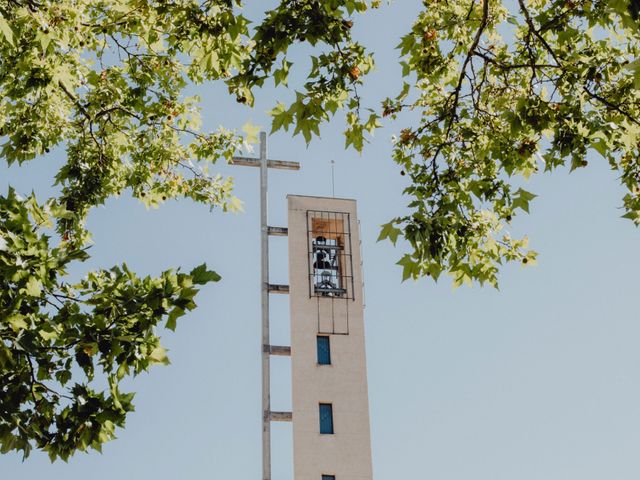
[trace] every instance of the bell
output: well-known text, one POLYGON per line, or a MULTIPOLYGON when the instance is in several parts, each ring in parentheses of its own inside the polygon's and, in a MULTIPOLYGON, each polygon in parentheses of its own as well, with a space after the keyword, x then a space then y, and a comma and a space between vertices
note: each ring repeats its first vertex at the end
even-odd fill
POLYGON ((335 289, 336 285, 331 281, 332 279, 332 273, 329 271, 324 270, 321 274, 321 282, 319 286, 320 288, 324 288, 335 289))

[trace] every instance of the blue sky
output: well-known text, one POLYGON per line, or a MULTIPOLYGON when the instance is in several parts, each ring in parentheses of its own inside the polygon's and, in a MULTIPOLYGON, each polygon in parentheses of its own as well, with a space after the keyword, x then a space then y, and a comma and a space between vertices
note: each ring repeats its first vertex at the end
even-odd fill
MULTIPOLYGON (((536 267, 507 266, 501 274, 501 291, 477 287, 452 290, 447 278, 436 284, 429 280, 400 284, 401 272, 395 263, 404 250, 376 241, 380 225, 402 211, 406 202, 400 195, 404 180, 390 158, 392 128, 381 130, 362 155, 344 151, 339 121, 323 128, 322 137, 307 148, 302 140, 279 132, 268 140, 271 157, 302 162, 302 171, 270 173, 270 224, 285 226, 286 194, 327 195, 331 193, 330 159, 336 160, 336 196, 358 199, 362 231, 366 303, 366 320, 374 475, 377 480, 425 478, 440 480, 602 480, 637 480, 640 476, 640 325, 638 284, 640 231, 620 216, 622 190, 603 159, 593 155, 588 168, 569 174, 564 170, 529 180, 527 188, 540 196, 532 203, 531 215, 519 218, 514 228, 529 235, 540 259, 536 267)), ((46 478, 70 480, 260 478, 260 346, 258 173, 255 169, 221 166, 219 170, 235 176, 237 195, 245 201, 244 214, 222 214, 182 200, 151 211, 126 196, 93 210, 88 222, 95 239, 91 260, 82 270, 126 262, 140 273, 155 273, 175 265, 189 268, 205 261, 223 276, 221 283, 205 288, 198 297, 199 309, 181 320, 175 333, 162 334, 173 363, 133 380, 137 408, 115 442, 105 445, 103 453, 78 454, 67 463, 50 464, 46 455, 35 451, 24 464, 18 455, 0 455, 0 477, 15 480, 46 478)), ((361 94, 373 103, 401 79, 394 49, 422 2, 402 0, 358 20, 353 32, 376 52, 378 68, 361 94)), ((205 126, 239 128, 248 120, 267 126, 265 112, 287 92, 266 90, 252 111, 227 97, 224 86, 202 87, 205 126)), ((44 199, 62 158, 60 151, 20 168, 0 166, 0 192, 10 184, 26 194, 33 189, 44 199)), ((274 425, 273 479, 292 479, 290 425, 274 425)), ((273 360, 272 401, 275 410, 290 409, 289 360, 278 356, 273 360)), ((272 299, 273 344, 288 344, 288 298, 279 295, 272 299)), ((272 282, 287 283, 286 238, 271 239, 272 282)))

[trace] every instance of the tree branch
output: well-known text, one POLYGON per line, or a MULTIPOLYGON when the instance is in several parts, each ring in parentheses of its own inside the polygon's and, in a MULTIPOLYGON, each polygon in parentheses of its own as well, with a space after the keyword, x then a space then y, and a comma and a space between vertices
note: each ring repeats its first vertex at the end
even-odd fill
POLYGON ((592 98, 600 102, 609 108, 614 110, 618 112, 624 116, 633 123, 640 125, 640 121, 635 117, 630 114, 624 110, 618 105, 611 102, 604 97, 596 93, 589 90, 586 86, 582 86, 583 90, 592 98))

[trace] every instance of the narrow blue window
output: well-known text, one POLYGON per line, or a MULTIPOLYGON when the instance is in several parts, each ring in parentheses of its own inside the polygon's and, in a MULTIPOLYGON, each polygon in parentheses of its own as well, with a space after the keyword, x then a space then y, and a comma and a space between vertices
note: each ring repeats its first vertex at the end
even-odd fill
POLYGON ((336 479, 335 475, 322 475, 322 480, 334 480, 336 479))
POLYGON ((323 365, 330 365, 331 363, 330 344, 330 340, 329 336, 317 336, 317 360, 318 364, 323 365))
POLYGON ((332 408, 332 404, 325 404, 321 403, 319 406, 320 430, 320 434, 334 434, 333 419, 332 408))

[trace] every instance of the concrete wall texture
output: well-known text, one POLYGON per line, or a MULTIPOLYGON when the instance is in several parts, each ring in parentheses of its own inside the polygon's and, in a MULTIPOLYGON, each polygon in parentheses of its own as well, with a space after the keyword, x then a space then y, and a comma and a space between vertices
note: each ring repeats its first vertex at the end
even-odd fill
POLYGON ((364 335, 363 300, 360 243, 355 200, 298 196, 288 196, 290 310, 291 326, 292 402, 294 464, 294 480, 321 480, 323 475, 334 475, 337 480, 372 480, 372 469, 369 414, 364 335), (351 262, 348 257, 341 258, 340 269, 354 279, 343 283, 349 292, 336 296, 316 296, 313 289, 312 238, 318 233, 313 231, 310 211, 339 212, 338 218, 345 218, 345 238, 340 239, 347 254, 352 253, 351 262), (334 434, 320 434, 319 406, 322 402, 332 405, 334 434), (317 334, 330 336, 331 365, 319 365, 317 359, 317 334))

